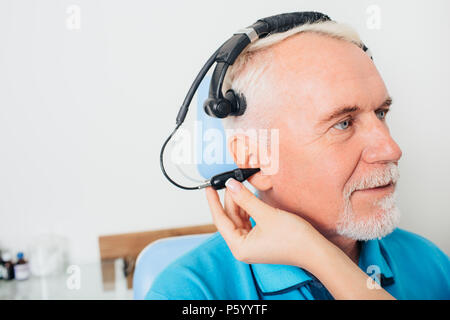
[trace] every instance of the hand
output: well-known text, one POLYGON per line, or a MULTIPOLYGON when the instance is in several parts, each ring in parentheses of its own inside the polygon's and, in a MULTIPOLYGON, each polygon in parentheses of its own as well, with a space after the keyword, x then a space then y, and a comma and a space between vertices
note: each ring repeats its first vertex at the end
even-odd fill
POLYGON ((246 263, 280 264, 297 266, 308 269, 319 263, 318 258, 321 251, 331 243, 318 232, 309 222, 295 214, 268 205, 255 196, 241 183, 233 179, 228 179, 225 194, 225 205, 222 207, 217 191, 210 187, 205 190, 214 223, 228 245, 235 258, 246 263), (249 216, 255 221, 255 225, 252 229, 249 216))
POLYGON ((367 286, 368 276, 342 251, 324 237, 307 221, 295 214, 271 207, 253 195, 244 185, 233 179, 228 179, 225 194, 225 207, 222 207, 218 194, 211 186, 206 189, 206 194, 214 222, 236 259, 248 263, 276 264, 293 265, 303 268, 314 274, 326 287, 335 299, 396 299, 384 289, 372 290, 367 286), (252 229, 249 216, 255 220, 255 225, 252 229), (331 268, 329 261, 334 261, 331 268))

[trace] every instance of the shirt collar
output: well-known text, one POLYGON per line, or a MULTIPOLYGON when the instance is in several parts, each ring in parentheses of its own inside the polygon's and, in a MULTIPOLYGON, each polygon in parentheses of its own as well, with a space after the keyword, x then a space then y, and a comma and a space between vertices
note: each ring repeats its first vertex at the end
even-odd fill
MULTIPOLYGON (((280 294, 300 287, 316 279, 311 273, 299 267, 288 265, 262 264, 251 264, 255 279, 260 289, 263 294, 280 294)), ((374 239, 361 242, 361 248, 358 266, 371 277, 375 274, 380 274, 381 286, 393 284, 394 276, 390 267, 386 260, 386 253, 378 239, 374 239)), ((252 228, 255 224, 254 220, 250 218, 252 228)))
POLYGON ((382 241, 378 239, 373 239, 371 240, 361 242, 361 249, 358 266, 365 272, 372 277, 377 274, 381 274, 380 275, 381 286, 392 284, 394 280, 394 275, 388 263, 390 259, 386 251, 383 246, 382 241))
MULTIPOLYGON (((278 294, 301 286, 314 279, 314 277, 307 271, 299 267, 288 265, 266 264, 250 264, 256 281, 260 289, 263 294, 278 294)), ((255 224, 253 219, 249 217, 253 228, 255 224)))
POLYGON ((313 280, 313 276, 307 271, 295 266, 287 265, 263 264, 252 264, 251 266, 256 281, 260 290, 264 294, 279 294, 300 287, 313 280))

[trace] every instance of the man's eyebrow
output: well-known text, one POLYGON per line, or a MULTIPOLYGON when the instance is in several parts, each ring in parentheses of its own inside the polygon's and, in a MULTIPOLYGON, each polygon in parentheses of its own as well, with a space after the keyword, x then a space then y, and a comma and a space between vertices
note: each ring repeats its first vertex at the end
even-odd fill
MULTIPOLYGON (((343 106, 333 111, 318 122, 322 124, 326 123, 334 119, 343 115, 361 110, 361 108, 357 106, 343 106)), ((392 103, 392 98, 389 96, 381 105, 377 107, 377 110, 381 108, 386 106, 390 106, 392 103)))

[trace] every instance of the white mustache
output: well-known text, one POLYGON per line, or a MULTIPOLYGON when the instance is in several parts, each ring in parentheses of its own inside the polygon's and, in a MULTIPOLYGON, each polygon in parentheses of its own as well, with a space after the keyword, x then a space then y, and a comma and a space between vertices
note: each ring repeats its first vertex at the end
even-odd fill
POLYGON ((400 176, 398 166, 390 161, 384 168, 379 168, 375 169, 368 175, 364 177, 359 181, 350 184, 350 186, 344 190, 344 195, 346 199, 355 191, 384 186, 390 183, 396 183, 400 176))

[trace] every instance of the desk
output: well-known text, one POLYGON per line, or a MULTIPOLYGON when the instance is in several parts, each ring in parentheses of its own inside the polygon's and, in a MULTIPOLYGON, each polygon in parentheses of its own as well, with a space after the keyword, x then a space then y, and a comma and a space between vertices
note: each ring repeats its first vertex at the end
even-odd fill
POLYGON ((32 276, 26 280, 12 280, 8 281, 4 280, 0 280, 0 300, 11 299, 18 300, 55 300, 89 299, 98 300, 114 300, 118 299, 123 300, 133 299, 133 294, 131 289, 127 289, 127 285, 126 278, 122 276, 121 278, 115 280, 115 282, 111 287, 115 288, 112 290, 104 290, 104 286, 102 282, 101 265, 100 263, 81 265, 77 266, 79 271, 79 286, 74 287, 68 284, 68 280, 73 274, 65 273, 44 277, 38 277, 32 276))

